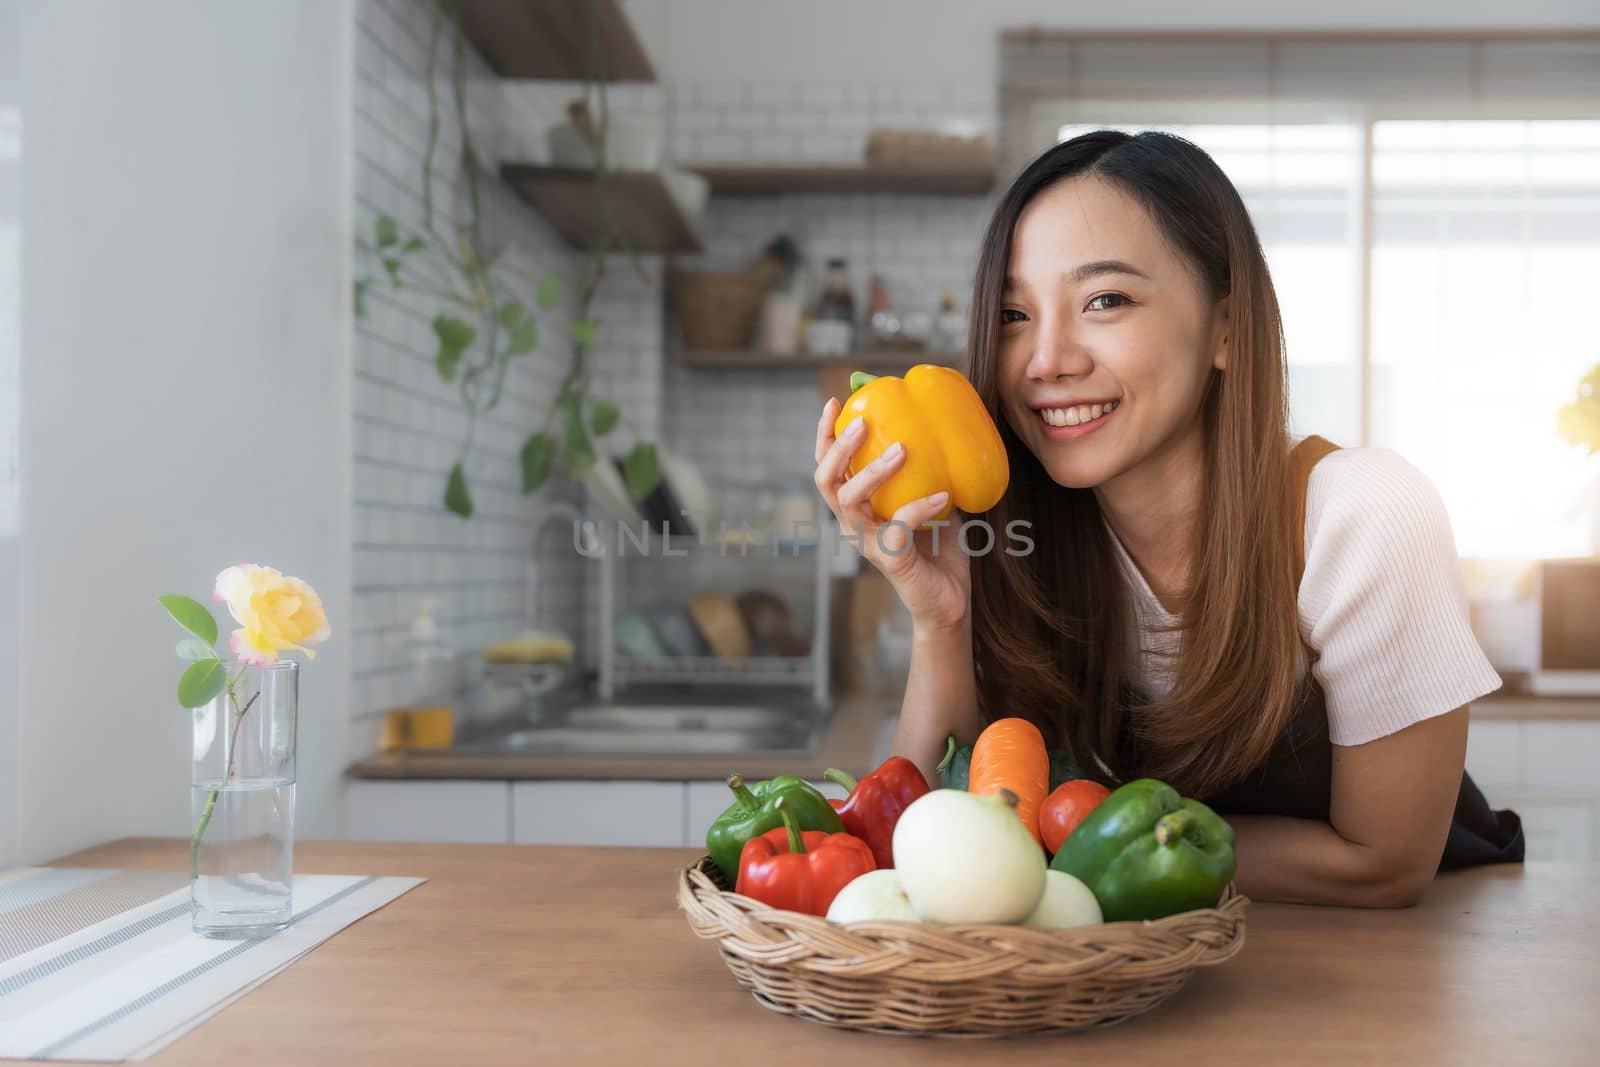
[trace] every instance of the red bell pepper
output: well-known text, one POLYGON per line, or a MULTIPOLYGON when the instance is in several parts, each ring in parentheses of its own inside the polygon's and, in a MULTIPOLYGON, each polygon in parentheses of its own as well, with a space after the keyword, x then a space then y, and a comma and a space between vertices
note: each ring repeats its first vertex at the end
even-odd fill
POLYGON ((825 917, 834 897, 853 879, 876 868, 868 844, 847 833, 827 833, 823 831, 803 831, 782 797, 775 805, 785 825, 752 838, 742 848, 735 891, 777 908, 825 917))
POLYGON ((879 868, 893 868, 892 841, 895 827, 903 811, 914 801, 931 790, 927 780, 913 762, 903 757, 894 756, 885 761, 878 769, 858 781, 842 771, 830 767, 823 776, 848 790, 851 796, 835 805, 846 832, 867 841, 879 868))

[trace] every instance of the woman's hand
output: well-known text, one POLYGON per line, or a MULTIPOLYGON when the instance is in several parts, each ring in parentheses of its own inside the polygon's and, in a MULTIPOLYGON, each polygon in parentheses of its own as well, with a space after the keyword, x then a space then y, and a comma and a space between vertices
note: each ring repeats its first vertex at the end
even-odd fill
POLYGON ((957 536, 958 520, 935 530, 918 528, 946 508, 948 493, 942 492, 904 504, 887 523, 879 520, 870 507, 870 496, 903 465, 907 456, 898 442, 854 477, 849 476, 849 461, 865 438, 865 424, 859 417, 836 439, 833 429, 841 408, 837 399, 827 401, 817 427, 814 483, 846 533, 859 537, 859 550, 890 582, 918 626, 943 630, 956 628, 966 621, 970 600, 970 565, 957 536))

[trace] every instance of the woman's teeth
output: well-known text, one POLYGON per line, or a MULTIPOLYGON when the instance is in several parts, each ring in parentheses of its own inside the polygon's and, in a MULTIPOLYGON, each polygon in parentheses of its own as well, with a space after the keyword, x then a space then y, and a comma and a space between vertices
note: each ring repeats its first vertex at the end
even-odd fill
POLYGON ((1075 426, 1092 421, 1116 409, 1118 400, 1103 405, 1099 404, 1069 408, 1054 408, 1040 409, 1040 413, 1046 422, 1053 426, 1075 426))

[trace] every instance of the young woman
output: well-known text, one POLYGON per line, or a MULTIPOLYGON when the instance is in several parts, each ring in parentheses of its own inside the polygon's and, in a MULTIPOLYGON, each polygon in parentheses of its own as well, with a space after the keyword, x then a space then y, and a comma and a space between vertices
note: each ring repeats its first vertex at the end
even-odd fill
POLYGON ((999 533, 1027 519, 1032 553, 970 555, 917 527, 945 509, 944 493, 912 503, 881 525, 867 498, 909 458, 898 444, 852 478, 848 461, 864 436, 859 421, 834 439, 838 401, 827 404, 818 425, 816 485, 843 526, 863 533, 862 553, 888 577, 914 619, 914 653, 894 746, 931 776, 949 733, 970 741, 990 720, 1021 715, 1109 784, 1149 774, 1214 805, 1237 830, 1238 884, 1256 899, 1394 907, 1413 903, 1440 868, 1522 857, 1521 828, 1513 812, 1492 813, 1464 771, 1468 704, 1501 684, 1471 635, 1451 529, 1438 492, 1400 455, 1378 448, 1339 449, 1318 437, 1290 440, 1279 309, 1259 242, 1238 192, 1204 151, 1170 134, 1100 131, 1055 146, 1026 168, 999 203, 981 247, 972 306, 971 380, 998 425, 1010 459, 1011 482, 999 505, 979 517, 999 533))

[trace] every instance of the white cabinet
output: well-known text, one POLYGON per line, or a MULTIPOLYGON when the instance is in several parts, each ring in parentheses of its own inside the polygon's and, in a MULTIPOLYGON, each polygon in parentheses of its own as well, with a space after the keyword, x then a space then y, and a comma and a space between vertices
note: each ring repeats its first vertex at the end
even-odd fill
POLYGON ((692 781, 687 784, 687 817, 683 845, 704 847, 706 832, 715 818, 731 804, 733 799, 731 791, 724 781, 692 781))
POLYGON ((1494 808, 1513 808, 1523 820, 1527 860, 1591 863, 1600 861, 1600 722, 1589 720, 1512 720, 1480 719, 1470 722, 1466 766, 1494 808))
MULTIPOLYGON (((519 781, 401 780, 357 780, 348 782, 347 835, 351 840, 692 847, 702 848, 707 827, 733 800, 725 781, 559 780, 519 781)), ((1591 719, 1556 720, 1478 718, 1470 724, 1466 766, 1494 807, 1513 807, 1524 820, 1528 859, 1600 862, 1600 723, 1591 719)), ((885 720, 872 765, 887 755, 895 724, 892 717, 885 720)), ((826 781, 812 782, 827 796, 840 797, 844 790, 826 781)))
POLYGON ((1513 808, 1523 821, 1527 859, 1590 864, 1600 857, 1600 839, 1600 801, 1590 796, 1541 793, 1508 793, 1502 798, 1495 798, 1493 803, 1513 808))
POLYGON ((1491 800, 1497 803, 1496 794, 1501 789, 1521 787, 1524 779, 1523 769, 1525 764, 1521 722, 1474 721, 1470 723, 1466 756, 1466 769, 1491 800))
MULTIPOLYGON (((733 800, 725 781, 583 780, 475 781, 413 780, 353 780, 349 783, 347 837, 352 840, 469 843, 670 847, 703 847, 706 828, 733 800)), ((811 783, 831 797, 845 795, 839 786, 819 780, 811 783)))
POLYGON ((354 780, 349 783, 347 835, 350 840, 509 844, 679 846, 685 843, 687 785, 677 781, 472 781, 414 780, 354 780))
POLYGON ((1575 721, 1567 722, 1529 721, 1522 724, 1527 785, 1547 789, 1574 789, 1600 795, 1600 721, 1575 721))
POLYGON ((679 781, 601 781, 547 780, 511 782, 511 841, 516 844, 640 846, 679 846, 684 843, 686 808, 686 783, 679 781))
POLYGON ((407 780, 350 780, 347 789, 347 838, 362 841, 411 841, 503 844, 510 840, 509 802, 511 784, 503 781, 407 780))

